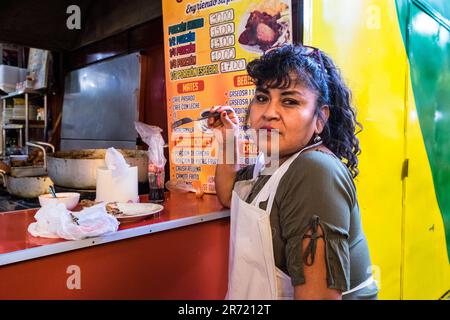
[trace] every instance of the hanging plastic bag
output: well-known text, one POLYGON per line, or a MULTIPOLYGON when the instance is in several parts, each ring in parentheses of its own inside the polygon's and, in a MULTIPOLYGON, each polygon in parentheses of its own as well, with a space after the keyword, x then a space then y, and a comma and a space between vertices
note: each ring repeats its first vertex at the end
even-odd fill
POLYGON ((135 122, 135 126, 136 130, 139 134, 142 139, 148 146, 148 154, 149 164, 155 167, 155 170, 157 170, 164 167, 166 163, 166 159, 164 156, 164 149, 165 143, 163 138, 161 134, 162 129, 156 126, 152 126, 141 122, 135 122))
POLYGON ((161 133, 162 129, 156 126, 149 125, 139 122, 135 122, 135 127, 142 139, 148 146, 148 159, 149 163, 148 168, 149 190, 149 201, 158 203, 163 202, 165 198, 164 193, 164 186, 165 176, 164 167, 166 163, 166 159, 164 156, 164 151, 165 143, 161 133))

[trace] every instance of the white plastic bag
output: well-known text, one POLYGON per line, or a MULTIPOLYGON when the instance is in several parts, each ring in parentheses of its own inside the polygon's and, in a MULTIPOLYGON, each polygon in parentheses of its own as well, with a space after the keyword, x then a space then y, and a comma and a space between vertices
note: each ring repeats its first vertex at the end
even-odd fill
POLYGON ((119 224, 118 220, 113 216, 107 213, 105 203, 101 203, 97 205, 87 208, 79 212, 72 212, 66 209, 63 203, 57 204, 50 204, 41 208, 35 215, 36 222, 30 224, 27 231, 32 235, 37 237, 56 238, 62 238, 68 240, 79 240, 91 237, 94 237, 117 231, 119 224))
POLYGON ((161 134, 162 129, 156 126, 152 126, 141 122, 135 122, 135 127, 138 133, 141 137, 144 142, 148 145, 148 152, 149 164, 163 170, 166 163, 166 160, 164 156, 164 147, 165 143, 163 138, 161 134))

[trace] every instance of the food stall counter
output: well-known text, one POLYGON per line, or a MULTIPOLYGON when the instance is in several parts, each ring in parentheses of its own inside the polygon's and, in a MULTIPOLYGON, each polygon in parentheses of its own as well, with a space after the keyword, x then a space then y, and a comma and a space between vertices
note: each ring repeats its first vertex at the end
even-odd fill
MULTIPOLYGON (((201 198, 196 198, 194 193, 166 193, 166 199, 163 204, 164 210, 144 220, 119 225, 119 231, 103 236, 74 241, 34 237, 26 230, 33 221, 37 209, 6 212, 0 213, 0 299, 40 298, 47 299, 83 298, 104 299, 171 299, 222 298, 226 290, 226 278, 229 232, 229 211, 220 204, 216 196, 206 194, 201 198), (110 277, 115 278, 115 285, 111 286, 110 277), (81 283, 78 289, 77 280, 81 283)), ((141 202, 148 202, 148 196, 141 196, 141 202)))

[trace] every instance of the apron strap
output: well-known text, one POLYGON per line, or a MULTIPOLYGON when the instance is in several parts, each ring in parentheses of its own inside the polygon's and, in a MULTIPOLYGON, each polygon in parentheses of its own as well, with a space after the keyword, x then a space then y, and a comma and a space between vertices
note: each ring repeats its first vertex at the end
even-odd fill
POLYGON ((257 157, 256 160, 252 178, 255 179, 259 176, 261 171, 264 169, 265 165, 265 157, 263 152, 260 152, 257 157))
POLYGON ((372 284, 375 280, 374 281, 373 276, 370 276, 368 279, 361 283, 357 286, 349 290, 342 293, 342 295, 346 295, 357 291, 366 287, 372 284))
POLYGON ((266 208, 266 212, 270 215, 271 210, 278 186, 281 179, 289 168, 293 161, 295 161, 298 156, 303 152, 307 150, 311 149, 320 145, 324 142, 321 141, 317 143, 306 147, 294 154, 287 160, 278 168, 276 170, 266 183, 252 202, 252 205, 259 207, 260 202, 268 200, 268 203, 266 208))

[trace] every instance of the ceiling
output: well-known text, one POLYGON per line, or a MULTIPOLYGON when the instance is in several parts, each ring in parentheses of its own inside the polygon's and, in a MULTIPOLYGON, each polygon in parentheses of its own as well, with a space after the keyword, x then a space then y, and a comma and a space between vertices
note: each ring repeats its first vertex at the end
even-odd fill
POLYGON ((130 28, 161 16, 161 0, 155 0, 45 0, 22 0, 18 1, 2 1, 0 12, 0 42, 58 51, 70 51, 121 32, 130 28), (69 30, 66 26, 66 22, 71 14, 65 13, 70 5, 79 5, 81 14, 81 30, 69 30))

